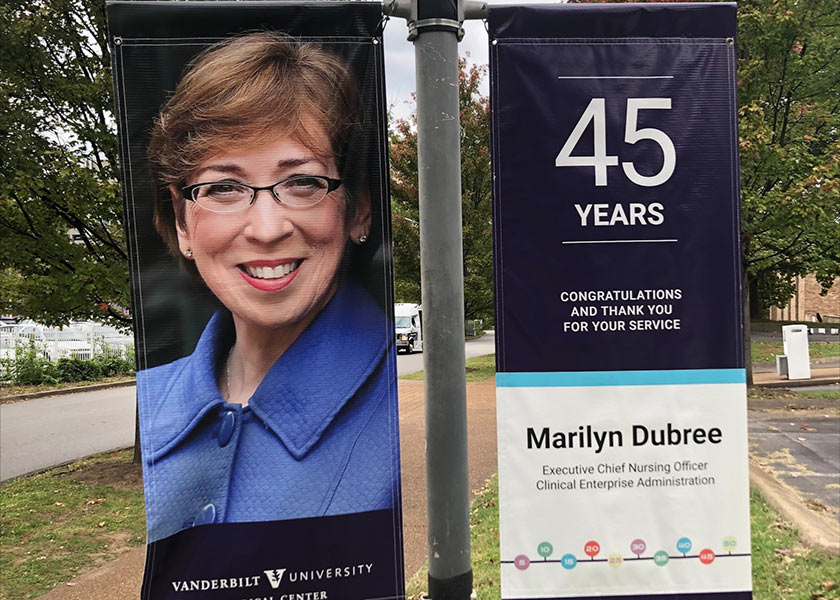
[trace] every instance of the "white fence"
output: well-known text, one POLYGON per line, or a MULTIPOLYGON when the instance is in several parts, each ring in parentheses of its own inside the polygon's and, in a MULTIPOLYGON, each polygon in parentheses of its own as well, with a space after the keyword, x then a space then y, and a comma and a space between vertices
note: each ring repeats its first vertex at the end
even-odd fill
POLYGON ((61 328, 48 327, 27 320, 20 323, 0 325, 0 359, 14 359, 18 348, 27 348, 33 343, 38 352, 53 362, 63 357, 72 358, 89 359, 96 355, 105 354, 111 356, 127 357, 134 344, 133 337, 122 333, 112 327, 90 322, 80 322, 61 328))

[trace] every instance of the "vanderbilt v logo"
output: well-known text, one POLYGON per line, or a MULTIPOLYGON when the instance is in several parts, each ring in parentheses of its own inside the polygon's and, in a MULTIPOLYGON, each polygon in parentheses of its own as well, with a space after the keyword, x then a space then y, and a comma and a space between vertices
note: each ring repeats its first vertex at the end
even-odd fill
POLYGON ((264 572, 270 583, 272 589, 277 589, 282 581, 286 569, 284 567, 283 569, 265 570, 264 572))

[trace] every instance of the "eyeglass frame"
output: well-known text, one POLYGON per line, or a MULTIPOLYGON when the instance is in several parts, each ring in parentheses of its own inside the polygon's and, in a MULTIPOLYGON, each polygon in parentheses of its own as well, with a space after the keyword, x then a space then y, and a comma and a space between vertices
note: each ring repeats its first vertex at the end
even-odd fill
POLYGON ((269 191, 276 202, 294 208, 309 208, 318 204, 330 193, 339 188, 345 181, 321 175, 306 175, 298 174, 284 179, 269 186, 259 187, 236 181, 217 181, 203 182, 183 187, 179 190, 185 200, 193 202, 205 210, 222 214, 238 213, 253 205, 259 192, 265 190, 269 191), (209 208, 198 202, 193 196, 193 191, 203 185, 226 184, 240 186, 251 190, 252 196, 247 205, 237 209, 228 211, 220 211, 209 208), (298 179, 319 179, 327 182, 327 190, 322 198, 311 204, 295 206, 285 203, 274 190, 278 185, 298 179))

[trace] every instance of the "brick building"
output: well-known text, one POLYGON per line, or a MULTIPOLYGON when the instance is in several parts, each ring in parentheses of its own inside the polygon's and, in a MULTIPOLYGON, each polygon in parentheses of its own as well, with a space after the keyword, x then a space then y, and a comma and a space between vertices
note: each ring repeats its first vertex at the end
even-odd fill
POLYGON ((817 312, 824 322, 840 322, 840 278, 837 278, 826 296, 820 296, 821 287, 813 274, 796 279, 796 290, 794 295, 784 308, 770 307, 770 319, 782 321, 817 321, 817 312))

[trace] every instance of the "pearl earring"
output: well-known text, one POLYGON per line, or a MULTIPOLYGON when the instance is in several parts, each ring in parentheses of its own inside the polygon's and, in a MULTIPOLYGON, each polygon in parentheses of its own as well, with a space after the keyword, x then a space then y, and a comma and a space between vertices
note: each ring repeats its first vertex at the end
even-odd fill
POLYGON ((193 256, 193 251, 189 248, 187 248, 184 252, 184 256, 189 259, 191 259, 193 256))
POLYGON ((359 239, 359 243, 365 243, 367 240, 368 239, 366 235, 360 235, 359 239))

